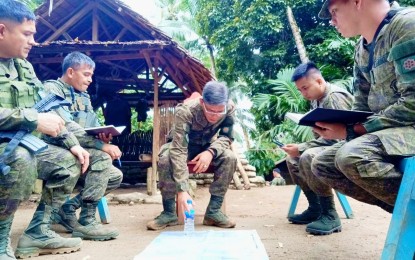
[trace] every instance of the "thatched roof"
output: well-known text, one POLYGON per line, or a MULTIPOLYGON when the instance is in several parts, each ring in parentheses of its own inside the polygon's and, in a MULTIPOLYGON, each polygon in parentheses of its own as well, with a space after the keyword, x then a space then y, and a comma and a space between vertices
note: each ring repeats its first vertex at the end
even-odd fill
POLYGON ((206 82, 213 79, 209 70, 205 68, 201 62, 193 57, 168 36, 151 24, 147 20, 118 0, 55 0, 53 10, 50 17, 48 13, 49 4, 45 3, 35 11, 38 18, 36 40, 42 44, 33 48, 30 54, 29 59, 34 65, 40 80, 55 79, 61 75, 60 64, 66 54, 76 50, 88 54, 97 64, 94 82, 100 90, 111 91, 117 91, 121 89, 128 89, 134 93, 128 94, 130 101, 139 96, 148 100, 153 100, 154 79, 159 78, 159 100, 179 100, 189 96, 194 91, 200 92, 206 82))

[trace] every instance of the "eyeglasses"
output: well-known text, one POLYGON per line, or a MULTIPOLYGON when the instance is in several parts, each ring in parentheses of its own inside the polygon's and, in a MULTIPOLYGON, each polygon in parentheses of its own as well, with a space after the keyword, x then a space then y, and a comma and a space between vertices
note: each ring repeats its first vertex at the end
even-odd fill
POLYGON ((210 115, 225 115, 227 112, 227 107, 225 104, 225 107, 224 111, 219 112, 215 111, 211 111, 207 109, 204 102, 202 102, 203 107, 205 112, 210 115))

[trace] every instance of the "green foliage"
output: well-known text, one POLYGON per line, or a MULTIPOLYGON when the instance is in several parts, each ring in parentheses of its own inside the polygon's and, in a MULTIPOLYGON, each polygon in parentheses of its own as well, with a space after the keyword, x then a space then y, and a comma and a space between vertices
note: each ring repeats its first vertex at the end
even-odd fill
POLYGON ((30 9, 34 10, 38 7, 44 2, 46 1, 43 0, 19 0, 22 2, 26 4, 30 9))
MULTIPOLYGON (((137 117, 137 113, 134 108, 130 111, 132 112, 131 128, 131 132, 134 132, 138 130, 145 132, 152 131, 153 127, 153 117, 151 117, 149 116, 145 122, 139 122, 136 120, 135 120, 137 117)), ((98 123, 99 121, 100 125, 105 125, 105 120, 102 109, 100 108, 95 111, 98 118, 98 123)))

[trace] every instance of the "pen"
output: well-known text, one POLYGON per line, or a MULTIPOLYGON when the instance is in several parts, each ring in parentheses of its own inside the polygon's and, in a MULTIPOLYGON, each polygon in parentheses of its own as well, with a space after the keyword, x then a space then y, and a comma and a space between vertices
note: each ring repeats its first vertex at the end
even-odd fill
POLYGON ((276 139, 271 140, 276 144, 277 144, 277 146, 281 147, 285 146, 285 145, 276 139))
POLYGON ((122 167, 121 161, 119 157, 117 160, 120 168, 122 167))

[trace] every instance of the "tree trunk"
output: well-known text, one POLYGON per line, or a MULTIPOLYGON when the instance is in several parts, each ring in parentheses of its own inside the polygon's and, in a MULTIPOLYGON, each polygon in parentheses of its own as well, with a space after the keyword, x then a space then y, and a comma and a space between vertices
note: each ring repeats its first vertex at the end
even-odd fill
POLYGON ((215 59, 213 51, 213 46, 210 44, 209 39, 208 39, 205 37, 204 36, 207 47, 207 50, 208 48, 211 64, 211 71, 214 77, 216 78, 216 68, 215 59))
POLYGON ((296 45, 300 58, 301 62, 304 63, 308 62, 309 60, 307 56, 306 50, 303 42, 301 36, 298 26, 293 15, 292 10, 288 5, 287 8, 287 15, 290 26, 291 29, 295 40, 296 45))

